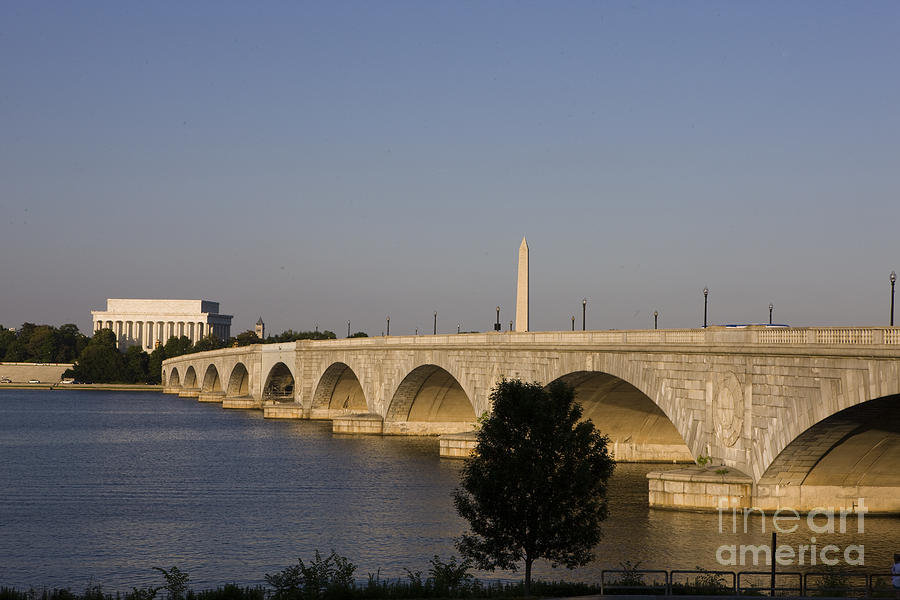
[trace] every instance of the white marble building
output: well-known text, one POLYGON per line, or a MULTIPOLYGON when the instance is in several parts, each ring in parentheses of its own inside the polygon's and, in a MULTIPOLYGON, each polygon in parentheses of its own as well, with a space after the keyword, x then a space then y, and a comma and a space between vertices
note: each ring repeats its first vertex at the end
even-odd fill
POLYGON ((232 316, 219 314, 219 303, 205 300, 139 299, 107 299, 107 310, 92 310, 93 332, 109 328, 116 334, 119 349, 123 350, 129 346, 139 345, 146 351, 150 352, 159 344, 165 344, 170 337, 186 336, 194 343, 211 333, 224 340, 230 337, 230 331, 232 316))

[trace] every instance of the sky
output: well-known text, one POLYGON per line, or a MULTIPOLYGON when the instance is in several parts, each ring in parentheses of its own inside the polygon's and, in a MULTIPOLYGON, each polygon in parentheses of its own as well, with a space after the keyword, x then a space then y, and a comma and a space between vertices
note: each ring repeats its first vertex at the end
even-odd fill
POLYGON ((568 330, 586 298, 587 329, 650 329, 657 310, 661 329, 701 326, 704 286, 709 288, 709 323, 766 322, 771 301, 776 322, 799 326, 886 325, 890 316, 890 271, 900 269, 900 2, 463 2, 5 2, 0 3, 0 324, 73 322, 89 333, 92 310, 104 310, 106 298, 200 298, 218 301, 238 334, 262 317, 269 331, 324 329, 381 334, 390 315, 392 334, 429 333, 437 310, 439 332, 489 330, 498 304, 505 328, 514 317, 518 246, 525 235, 531 249, 531 330, 568 330))

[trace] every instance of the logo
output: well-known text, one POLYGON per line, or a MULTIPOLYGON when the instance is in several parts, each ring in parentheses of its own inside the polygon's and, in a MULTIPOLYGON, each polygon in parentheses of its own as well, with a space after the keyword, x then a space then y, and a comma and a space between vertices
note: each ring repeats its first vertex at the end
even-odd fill
MULTIPOLYGON (((848 566, 864 566, 864 544, 850 544, 842 548, 834 544, 821 544, 816 536, 838 533, 847 534, 849 520, 855 521, 855 532, 862 534, 865 528, 864 517, 868 511, 863 498, 858 498, 852 509, 827 507, 818 507, 811 510, 804 517, 795 509, 787 507, 779 508, 769 515, 763 510, 756 508, 718 508, 718 532, 723 535, 755 532, 758 528, 750 519, 757 520, 760 533, 766 534, 766 523, 771 522, 771 531, 777 534, 795 534, 808 535, 808 543, 800 543, 795 546, 784 544, 775 546, 774 553, 771 545, 759 544, 722 544, 716 551, 716 561, 723 566, 771 566, 773 558, 778 566, 794 566, 815 565, 834 566, 843 563, 848 566)), ((853 529, 852 522, 848 529, 853 529)))

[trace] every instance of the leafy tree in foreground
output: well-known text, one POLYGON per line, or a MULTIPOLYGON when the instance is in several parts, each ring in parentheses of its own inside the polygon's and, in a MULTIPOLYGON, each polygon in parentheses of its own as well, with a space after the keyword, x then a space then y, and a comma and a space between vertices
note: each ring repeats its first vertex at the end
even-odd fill
POLYGON ((547 387, 518 380, 503 380, 491 392, 492 413, 483 420, 473 456, 466 461, 461 476, 461 489, 454 491, 454 502, 460 515, 468 521, 470 529, 455 544, 463 555, 474 560, 478 568, 489 570, 498 568, 515 570, 520 561, 525 565, 525 594, 530 595, 532 562, 540 557, 572 569, 592 560, 592 550, 601 539, 601 523, 607 516, 606 487, 615 464, 607 449, 608 438, 597 431, 591 421, 580 421, 583 409, 575 401, 573 388, 556 381, 547 387))

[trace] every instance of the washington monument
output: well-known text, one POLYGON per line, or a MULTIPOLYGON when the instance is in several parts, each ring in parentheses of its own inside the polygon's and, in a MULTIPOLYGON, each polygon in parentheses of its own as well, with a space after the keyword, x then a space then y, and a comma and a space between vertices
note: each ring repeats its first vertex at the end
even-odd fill
POLYGON ((529 249, 525 237, 523 236, 518 255, 518 268, 517 289, 516 310, 515 331, 525 332, 529 330, 529 249))

